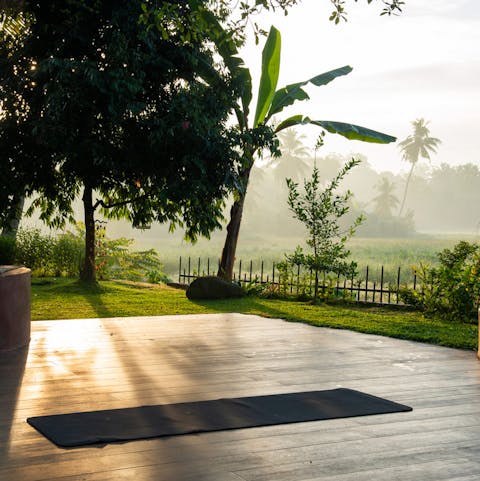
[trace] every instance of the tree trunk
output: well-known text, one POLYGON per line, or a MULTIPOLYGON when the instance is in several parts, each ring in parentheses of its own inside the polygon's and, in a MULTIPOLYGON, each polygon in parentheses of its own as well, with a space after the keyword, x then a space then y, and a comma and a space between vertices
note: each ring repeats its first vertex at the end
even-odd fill
POLYGON ((230 212, 230 220, 227 226, 227 233, 223 249, 218 272, 218 276, 228 281, 232 281, 236 249, 238 240, 245 198, 245 194, 242 194, 238 200, 233 203, 230 212))
POLYGON ((412 174, 415 166, 415 163, 412 163, 412 165, 409 174, 407 178, 406 184, 402 201, 398 216, 400 218, 403 211, 407 195, 407 193, 412 174))
POLYGON ((236 250, 242 217, 244 204, 251 170, 254 164, 253 157, 254 151, 246 153, 246 158, 250 159, 249 166, 244 168, 243 172, 240 173, 240 180, 243 187, 243 192, 237 191, 238 199, 234 201, 230 211, 230 220, 227 226, 227 233, 223 249, 217 276, 222 278, 227 281, 232 281, 236 250))
POLYGON ((85 234, 85 256, 83 266, 80 275, 81 280, 89 282, 96 282, 95 255, 95 225, 93 199, 93 190, 90 186, 85 185, 82 199, 84 206, 85 234))
POLYGON ((9 237, 15 240, 16 238, 23 211, 25 200, 24 194, 16 198, 15 203, 6 225, 3 229, 1 235, 4 236, 9 237))
POLYGON ((313 303, 315 304, 317 303, 319 287, 319 283, 318 270, 315 270, 315 274, 314 291, 314 296, 313 303))

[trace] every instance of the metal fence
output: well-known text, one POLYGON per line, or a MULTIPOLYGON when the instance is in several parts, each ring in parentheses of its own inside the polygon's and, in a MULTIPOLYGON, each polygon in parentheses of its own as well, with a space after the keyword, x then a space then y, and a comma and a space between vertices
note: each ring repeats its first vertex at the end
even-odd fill
MULTIPOLYGON (((321 294, 327 292, 335 297, 353 300, 360 302, 387 305, 405 305, 400 296, 401 288, 408 287, 417 290, 417 276, 415 271, 399 267, 388 271, 382 266, 374 270, 367 266, 359 270, 355 277, 348 278, 327 273, 321 273, 319 280, 319 290, 321 294)), ((267 266, 263 260, 258 262, 250 261, 246 263, 239 259, 234 272, 233 280, 245 287, 258 285, 283 294, 299 295, 312 293, 314 286, 314 275, 309 270, 302 270, 300 266, 287 270, 279 270, 277 262, 273 262, 267 266)), ((179 257, 178 282, 183 285, 188 285, 197 277, 217 274, 219 260, 214 260, 189 257, 185 259, 179 257)))

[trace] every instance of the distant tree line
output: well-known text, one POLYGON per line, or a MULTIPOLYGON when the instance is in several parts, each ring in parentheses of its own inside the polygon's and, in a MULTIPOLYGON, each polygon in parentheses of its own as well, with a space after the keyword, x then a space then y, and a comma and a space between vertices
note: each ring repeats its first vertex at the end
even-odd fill
MULTIPOLYGON (((398 216, 400 203, 404 192, 408 174, 395 174, 391 172, 377 172, 370 166, 366 157, 361 154, 340 155, 331 153, 317 158, 315 162, 319 170, 320 177, 325 184, 353 157, 363 161, 343 180, 342 188, 352 190, 351 209, 345 221, 350 222, 360 214, 365 214, 366 221, 357 229, 357 236, 390 237, 409 237, 423 231, 468 232, 475 234, 480 232, 480 214, 477 207, 480 203, 480 166, 471 163, 456 165, 443 164, 432 167, 425 163, 420 162, 410 179, 408 193, 402 215, 398 216)), ((293 177, 297 180, 310 175, 315 161, 312 156, 302 155, 300 164, 285 153, 281 158, 273 160, 271 165, 257 166, 252 176, 250 189, 251 197, 246 201, 245 230, 290 237, 298 235, 301 226, 288 215, 285 177, 293 177), (259 203, 263 206, 261 211, 257 207, 259 203), (296 171, 295 165, 302 167, 296 171)))

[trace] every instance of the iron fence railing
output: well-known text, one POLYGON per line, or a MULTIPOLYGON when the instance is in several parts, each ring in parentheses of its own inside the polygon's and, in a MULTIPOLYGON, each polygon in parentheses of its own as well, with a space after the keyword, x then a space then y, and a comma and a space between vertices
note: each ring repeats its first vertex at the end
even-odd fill
MULTIPOLYGON (((382 266, 373 270, 369 265, 358 270, 357 276, 348 278, 327 273, 322 273, 319 280, 319 290, 324 293, 327 289, 337 297, 368 303, 375 303, 387 305, 405 305, 400 296, 401 288, 408 287, 416 291, 417 287, 417 277, 416 272, 410 269, 404 270, 400 267, 388 271, 382 266)), ((279 270, 277 262, 273 262, 267 266, 263 260, 256 262, 250 261, 246 263, 240 260, 236 263, 233 280, 243 286, 254 285, 263 285, 282 293, 295 295, 312 293, 314 284, 314 275, 309 271, 302 270, 300 266, 287 270, 279 270)), ((196 259, 179 257, 178 282, 183 285, 188 285, 197 277, 217 274, 219 260, 195 258, 196 259)))

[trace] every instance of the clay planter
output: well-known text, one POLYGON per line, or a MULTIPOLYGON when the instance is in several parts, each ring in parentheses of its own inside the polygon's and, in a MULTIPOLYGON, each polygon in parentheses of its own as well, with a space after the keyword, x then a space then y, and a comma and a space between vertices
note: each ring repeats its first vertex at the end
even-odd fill
POLYGON ((30 339, 30 324, 31 320, 30 305, 31 277, 31 273, 30 269, 24 267, 10 266, 0 266, 0 351, 7 351, 22 347, 28 344, 30 339))

